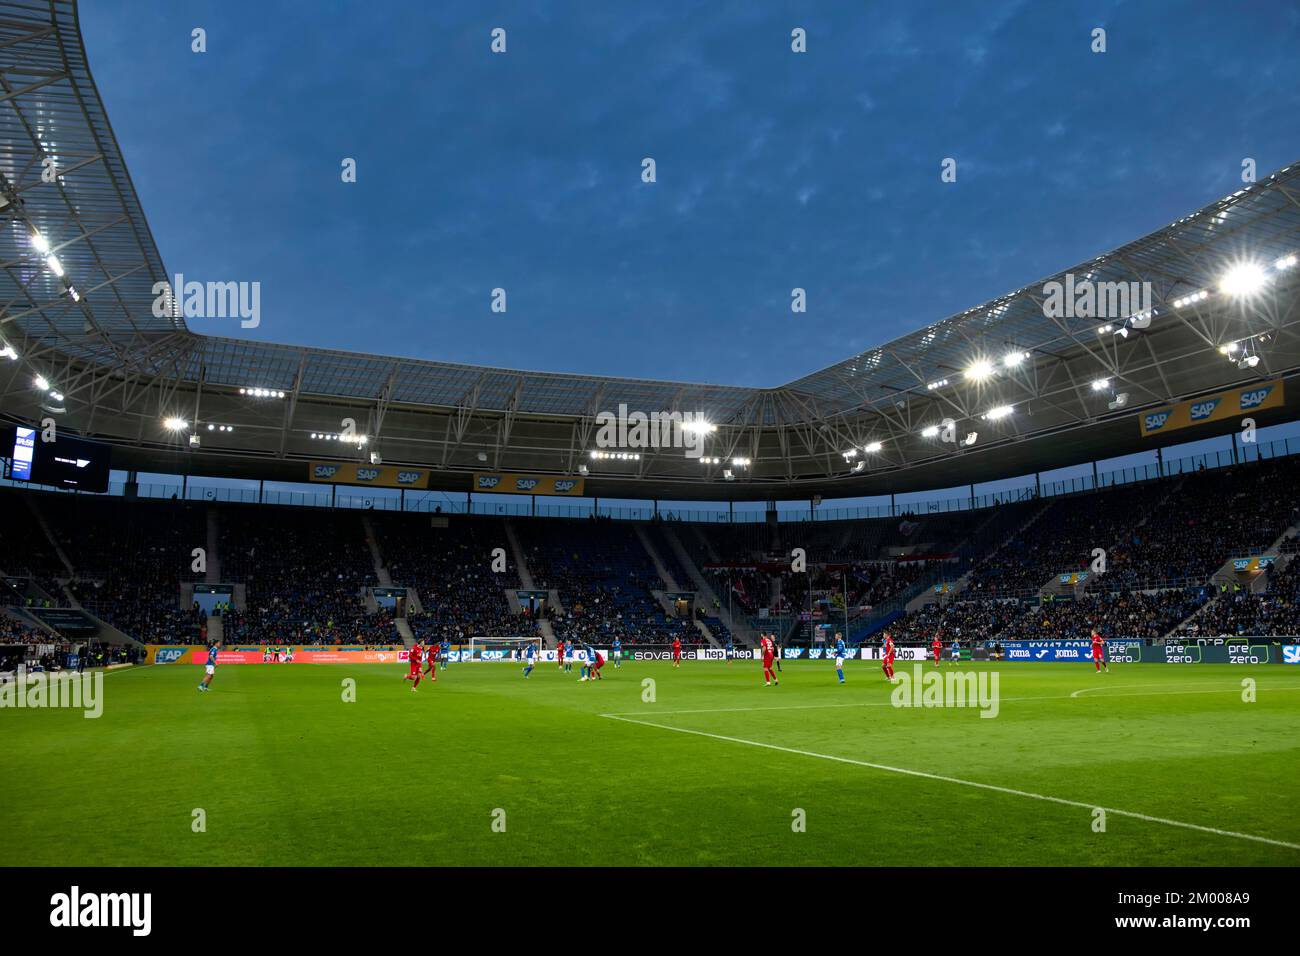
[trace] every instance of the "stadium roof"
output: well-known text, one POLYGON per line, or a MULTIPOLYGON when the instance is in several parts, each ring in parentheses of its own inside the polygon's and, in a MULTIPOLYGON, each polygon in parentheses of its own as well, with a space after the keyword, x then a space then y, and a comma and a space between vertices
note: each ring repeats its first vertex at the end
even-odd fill
MULTIPOLYGON (((775 498, 882 493, 965 484, 1151 447, 1139 434, 1138 412, 1240 384, 1290 376, 1300 371, 1300 269, 1284 265, 1300 252, 1300 164, 1293 164, 1141 239, 784 385, 754 388, 517 371, 199 335, 173 309, 159 308, 155 289, 170 281, 86 63, 75 1, 0 0, 0 211, 8 218, 0 238, 0 343, 17 357, 0 365, 0 412, 12 420, 34 420, 52 412, 64 426, 116 444, 118 466, 304 480, 310 459, 340 458, 340 446, 312 436, 337 433, 349 417, 370 440, 341 458, 356 461, 379 449, 385 463, 432 467, 435 487, 468 490, 475 470, 576 476, 585 466, 589 493, 622 497, 775 498), (595 459, 598 413, 630 411, 694 413, 719 426, 706 440, 706 464, 672 449, 638 449, 639 458, 595 459), (1102 289, 1107 317, 1048 315, 1045 286, 1068 279, 1102 289), (233 425, 234 431, 205 435, 199 451, 162 426, 167 416, 233 425), (1258 264, 1258 294, 1242 297, 1222 291, 1223 278, 1244 263, 1258 264), (922 432, 945 421, 974 443, 942 442, 922 432), (1131 282, 1150 292, 1150 306, 1118 298, 1131 282), (1238 367, 1245 353, 1259 356, 1254 367, 1238 367), (1002 418, 984 418, 994 408, 1012 409, 1002 418)), ((1222 423, 1174 436, 1182 441, 1234 425, 1222 423)), ((1295 417, 1295 400, 1273 416, 1295 417)))

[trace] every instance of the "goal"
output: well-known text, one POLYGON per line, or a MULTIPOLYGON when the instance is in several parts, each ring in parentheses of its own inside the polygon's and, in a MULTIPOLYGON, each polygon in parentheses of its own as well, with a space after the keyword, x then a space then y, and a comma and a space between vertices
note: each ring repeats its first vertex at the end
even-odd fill
POLYGON ((527 638, 521 637, 470 637, 468 658, 463 656, 461 660, 490 661, 519 661, 524 655, 524 648, 531 643, 537 647, 539 661, 543 643, 540 637, 527 638))

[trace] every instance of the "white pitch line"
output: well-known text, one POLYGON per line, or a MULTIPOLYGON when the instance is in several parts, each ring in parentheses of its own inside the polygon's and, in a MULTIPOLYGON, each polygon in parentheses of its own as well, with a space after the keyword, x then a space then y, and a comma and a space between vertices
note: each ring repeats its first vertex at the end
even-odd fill
POLYGON ((1227 837, 1267 844, 1300 851, 1300 844, 1164 818, 1005 787, 853 759, 705 732, 607 714, 602 716, 629 723, 804 756, 823 759, 908 776, 953 784, 1089 810, 1101 809, 1110 814, 1227 837))
MULTIPOLYGON (((1139 687, 1167 687, 1172 686, 1195 687, 1200 685, 1195 683, 1173 684, 1147 683, 1149 684, 1123 685, 1113 685, 1109 687, 1102 685, 1084 688, 1073 692, 1069 695, 1072 698, 1076 698, 1086 693, 1094 691, 1114 689, 1121 689, 1139 687)), ((1127 695, 1130 696, 1141 696, 1139 695, 1127 695)))
MULTIPOLYGON (((834 703, 762 707, 716 708, 673 710, 657 710, 656 714, 662 716, 682 714, 717 713, 744 713, 814 709, 831 709, 894 706, 890 701, 870 701, 859 703, 834 703)), ((1116 697, 1174 696, 1205 694, 1237 693, 1241 688, 1235 685, 1229 688, 1191 691, 1167 691, 1133 694, 1115 694, 1116 697)), ((1068 695, 1046 695, 1000 698, 1000 703, 1052 700, 1062 700, 1076 698, 1081 691, 1076 691, 1068 695)), ((646 712, 642 710, 633 712, 602 713, 597 716, 612 718, 637 715, 646 712)), ((1300 691, 1300 686, 1290 687, 1268 687, 1268 692, 1300 691)), ((1149 686, 1171 686, 1163 684, 1145 685, 1120 685, 1107 689, 1118 690, 1124 687, 1149 686)), ((1100 690, 1104 688, 1087 688, 1087 690, 1100 690)))

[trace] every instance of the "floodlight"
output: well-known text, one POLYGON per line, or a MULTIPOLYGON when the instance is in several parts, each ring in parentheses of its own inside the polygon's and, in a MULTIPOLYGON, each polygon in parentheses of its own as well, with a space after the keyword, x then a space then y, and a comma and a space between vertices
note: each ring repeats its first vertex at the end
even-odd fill
POLYGON ((1267 281, 1267 276, 1264 271, 1257 263, 1247 262, 1236 265, 1226 273, 1220 283, 1220 290, 1227 294, 1240 297, 1249 296, 1260 290, 1267 281))

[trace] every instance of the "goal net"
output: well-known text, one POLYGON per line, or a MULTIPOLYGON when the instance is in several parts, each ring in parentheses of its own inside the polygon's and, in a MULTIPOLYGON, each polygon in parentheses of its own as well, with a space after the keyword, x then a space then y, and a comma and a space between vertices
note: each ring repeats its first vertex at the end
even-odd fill
POLYGON ((471 637, 469 643, 469 660, 486 661, 518 661, 524 658, 526 645, 532 644, 537 648, 539 661, 543 643, 540 637, 529 638, 515 637, 471 637))

